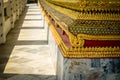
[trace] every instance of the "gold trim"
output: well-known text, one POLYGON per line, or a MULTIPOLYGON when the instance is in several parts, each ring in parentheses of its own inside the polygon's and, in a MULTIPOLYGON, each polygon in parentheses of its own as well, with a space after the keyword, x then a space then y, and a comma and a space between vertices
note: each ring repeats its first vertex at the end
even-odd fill
MULTIPOLYGON (((47 15, 45 15, 45 19, 49 25, 51 31, 54 37, 55 41, 56 41, 59 48, 63 56, 63 57, 68 58, 120 58, 120 47, 84 47, 86 48, 82 47, 74 47, 76 48, 66 46, 65 44, 56 30, 54 26, 49 19, 47 15)), ((43 14, 47 14, 44 12, 44 8, 42 12, 43 14)), ((42 6, 41 4, 40 6, 42 6)))
MULTIPOLYGON (((68 35, 71 45, 74 47, 83 47, 84 46, 84 42, 86 42, 83 40, 120 40, 120 35, 93 35, 83 34, 79 34, 76 36, 71 33, 67 30, 65 29, 61 23, 62 22, 57 21, 54 17, 54 16, 51 15, 52 18, 54 19, 55 23, 56 24, 60 26, 61 26, 62 30, 66 32, 65 33, 68 35)), ((50 14, 49 13, 49 15, 50 15, 50 14)))
MULTIPOLYGON (((70 40, 71 44, 73 47, 83 47, 84 46, 84 42, 85 42, 84 40, 120 40, 120 35, 87 35, 87 34, 79 34, 76 36, 69 32, 68 30, 65 29, 65 26, 67 29, 66 24, 63 25, 63 22, 60 22, 60 20, 58 18, 48 12, 49 15, 53 18, 53 20, 55 21, 55 24, 58 24, 59 26, 61 26, 62 30, 63 30, 63 32, 65 32, 69 36, 69 40, 70 40), (64 27, 63 27, 64 26, 64 27)), ((97 17, 95 18, 96 14, 90 14, 92 18, 89 17, 86 17, 87 14, 79 14, 79 13, 77 13, 77 12, 75 13, 74 11, 71 10, 72 12, 69 12, 70 10, 69 9, 65 9, 65 10, 69 10, 68 12, 70 13, 74 12, 74 19, 76 15, 76 13, 77 15, 81 15, 82 17, 80 17, 82 19, 83 16, 85 16, 86 18, 90 18, 86 20, 92 19, 92 20, 100 20, 102 17, 100 16, 98 17, 99 19, 97 19, 97 17), (93 17, 94 16, 94 17, 93 17), (100 17, 100 18, 99 17, 100 17)), ((64 11, 64 9, 62 7, 61 8, 59 6, 56 6, 56 8, 55 8, 55 5, 52 4, 47 2, 46 0, 45 1, 47 4, 50 5, 51 7, 54 7, 56 10, 59 10, 61 12, 61 11, 67 12, 67 11, 64 11), (57 7, 59 7, 58 9, 57 7), (62 10, 61 9, 62 9, 62 10)), ((106 19, 102 19, 102 20, 107 20, 107 19, 110 20, 109 18, 110 18, 108 14, 106 19)), ((68 16, 71 16, 72 15, 73 16, 73 14, 64 13, 67 14, 68 16)), ((102 15, 103 16, 103 18, 105 18, 105 16, 104 15, 102 15)), ((76 17, 78 19, 79 17, 76 17)), ((84 20, 85 18, 83 18, 84 20)), ((115 18, 115 19, 117 19, 115 18)), ((89 15, 89 14, 88 14, 89 15)), ((98 14, 97 14, 98 15, 98 14)), ((72 17, 73 18, 73 17, 72 17)), ((120 19, 120 18, 119 18, 120 19)))
POLYGON ((95 11, 100 10, 98 11, 105 10, 119 10, 120 8, 119 9, 120 1, 113 1, 115 2, 109 1, 103 1, 105 0, 101 1, 94 1, 96 0, 92 1, 85 1, 87 0, 82 1, 78 0, 80 1, 72 0, 73 1, 67 0, 69 1, 63 0, 45 0, 48 1, 50 3, 54 4, 67 8, 80 11, 83 10, 87 11, 92 10, 97 10, 95 11))
POLYGON ((78 40, 82 39, 89 40, 120 40, 120 35, 92 35, 82 34, 78 34, 77 36, 78 40))
POLYGON ((84 39, 80 38, 80 39, 75 36, 71 34, 69 34, 69 38, 70 42, 73 47, 83 47, 84 45, 84 41, 85 43, 84 39))
MULTIPOLYGON (((59 11, 64 14, 65 14, 74 19, 90 20, 120 20, 120 15, 118 14, 113 14, 109 12, 110 13, 105 13, 105 14, 101 12, 107 11, 105 12, 109 11, 113 10, 113 9, 117 11, 120 10, 119 8, 113 8, 113 5, 111 8, 112 8, 111 10, 109 5, 108 4, 109 7, 105 8, 106 3, 104 6, 100 6, 99 9, 98 6, 95 6, 91 7, 93 6, 85 7, 79 5, 78 6, 78 2, 77 2, 73 5, 76 6, 72 9, 73 8, 69 8, 69 7, 73 7, 74 6, 69 6, 68 8, 64 7, 64 8, 60 6, 60 5, 65 6, 64 4, 60 2, 60 4, 59 6, 54 4, 53 3, 51 0, 45 0, 43 1, 51 7, 58 11, 59 11), (95 12, 93 11, 97 12, 97 11, 102 13, 97 13, 98 14, 94 13, 91 12, 95 12), (73 9, 76 9, 80 9, 80 11, 77 11, 73 9), (82 13, 84 12, 85 10, 85 13, 82 13), (83 11, 83 12, 79 12, 82 11, 83 11), (98 9, 96 9, 97 7, 98 9), (89 14, 88 12, 89 10, 89 14)), ((85 4, 87 3, 88 5, 88 2, 83 2, 83 4, 87 5, 85 4)), ((82 2, 79 2, 80 5, 81 3, 82 2)), ((93 5, 93 3, 90 4, 93 5)), ((58 2, 59 4, 59 1, 58 2)))
MULTIPOLYGON (((66 31, 65 27, 63 27, 62 23, 56 20, 56 16, 55 18, 52 14, 51 16, 55 22, 55 24, 61 26, 62 30, 66 32, 65 33, 68 35, 71 45, 74 47, 83 47, 84 46, 84 42, 86 42, 83 40, 120 40, 120 35, 93 35, 83 34, 79 34, 76 36, 71 33, 67 30, 66 31)), ((49 13, 49 15, 50 15, 50 14, 49 13)))

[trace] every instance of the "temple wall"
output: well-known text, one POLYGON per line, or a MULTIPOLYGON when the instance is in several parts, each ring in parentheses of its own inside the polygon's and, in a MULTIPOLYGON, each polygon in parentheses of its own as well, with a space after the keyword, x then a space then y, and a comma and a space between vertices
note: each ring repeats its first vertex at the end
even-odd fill
POLYGON ((120 78, 120 64, 119 66, 120 62, 120 59, 118 58, 114 59, 116 58, 90 58, 92 59, 88 58, 67 58, 63 57, 62 53, 59 47, 57 46, 60 46, 56 43, 55 38, 49 25, 46 22, 46 27, 48 27, 49 36, 48 37, 48 41, 50 48, 52 59, 52 60, 54 63, 54 67, 56 70, 57 80, 119 80, 120 78))
POLYGON ((53 65, 54 65, 54 68, 56 68, 57 62, 56 64, 57 60, 58 47, 54 39, 50 30, 49 28, 49 34, 48 45, 49 43, 51 53, 53 65))
POLYGON ((10 1, 7 1, 3 3, 4 5, 3 10, 4 8, 4 20, 3 18, 4 23, 3 21, 4 25, 3 30, 4 42, 6 41, 6 37, 11 28, 12 28, 11 23, 11 14, 12 14, 11 10, 11 6, 10 1))
POLYGON ((56 43, 52 34, 51 30, 49 28, 49 44, 52 58, 52 60, 55 70, 56 68, 57 80, 63 80, 63 79, 64 73, 63 75, 64 71, 63 72, 64 68, 63 63, 64 57, 62 56, 57 44, 56 43))
POLYGON ((119 80, 120 76, 119 77, 120 73, 120 59, 106 58, 107 59, 102 58, 98 59, 95 58, 91 59, 84 58, 80 59, 64 58, 56 43, 52 34, 51 30, 49 28, 49 44, 51 52, 51 54, 54 64, 54 66, 56 69, 57 80, 119 80))
POLYGON ((0 44, 3 43, 7 42, 6 41, 6 37, 8 33, 11 29, 12 28, 14 28, 14 23, 17 22, 15 21, 19 19, 19 17, 22 13, 25 7, 25 0, 3 0, 5 1, 1 0, 0 3, 0 25, 1 23, 0 27, 1 25, 0 30, 0 36, 1 34, 0 39, 0 44))
POLYGON ((49 28, 49 44, 51 52, 52 59, 54 63, 54 67, 56 68, 57 80, 119 80, 120 76, 119 78, 120 72, 120 59, 112 59, 114 58, 110 59, 109 58, 107 59, 94 59, 96 58, 90 59, 74 59, 64 58, 62 55, 62 54, 59 49, 57 44, 56 43, 52 34, 51 30, 49 28))
POLYGON ((120 76, 119 78, 120 73, 119 72, 118 73, 119 69, 117 66, 119 65, 120 59, 64 59, 64 64, 65 62, 64 67, 64 75, 65 75, 63 80, 119 80, 120 76))

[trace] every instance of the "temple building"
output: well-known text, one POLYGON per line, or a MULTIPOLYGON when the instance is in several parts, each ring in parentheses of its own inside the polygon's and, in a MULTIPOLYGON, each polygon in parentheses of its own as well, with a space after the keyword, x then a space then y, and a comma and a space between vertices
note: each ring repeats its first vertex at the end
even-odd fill
POLYGON ((0 80, 120 80, 120 0, 0 0, 0 80))

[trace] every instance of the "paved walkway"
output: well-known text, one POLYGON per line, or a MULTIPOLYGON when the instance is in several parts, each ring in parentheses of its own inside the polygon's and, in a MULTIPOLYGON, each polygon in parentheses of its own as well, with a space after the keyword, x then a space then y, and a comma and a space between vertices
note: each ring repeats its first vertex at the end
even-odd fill
POLYGON ((56 80, 55 71, 53 67, 53 65, 51 61, 50 52, 49 48, 47 44, 47 30, 44 24, 43 18, 39 8, 37 5, 38 4, 28 4, 25 11, 22 16, 21 16, 19 21, 16 22, 15 28, 11 30, 7 37, 7 41, 5 45, 0 45, 0 80, 56 80))

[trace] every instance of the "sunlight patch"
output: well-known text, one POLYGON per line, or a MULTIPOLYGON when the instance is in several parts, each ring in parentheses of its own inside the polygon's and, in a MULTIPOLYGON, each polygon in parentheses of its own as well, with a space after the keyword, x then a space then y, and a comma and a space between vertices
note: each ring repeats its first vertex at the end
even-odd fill
POLYGON ((11 54, 7 64, 6 65, 4 72, 4 73, 21 74, 35 74, 50 75, 55 75, 55 72, 53 68, 53 63, 51 63, 51 59, 50 52, 48 45, 43 45, 45 46, 41 45, 18 45, 16 46, 15 46, 11 54))
POLYGON ((19 40, 47 40, 47 33, 45 31, 37 29, 21 29, 18 39, 19 40))
POLYGON ((39 21, 31 20, 25 20, 23 23, 22 27, 43 27, 43 20, 37 20, 39 21))

